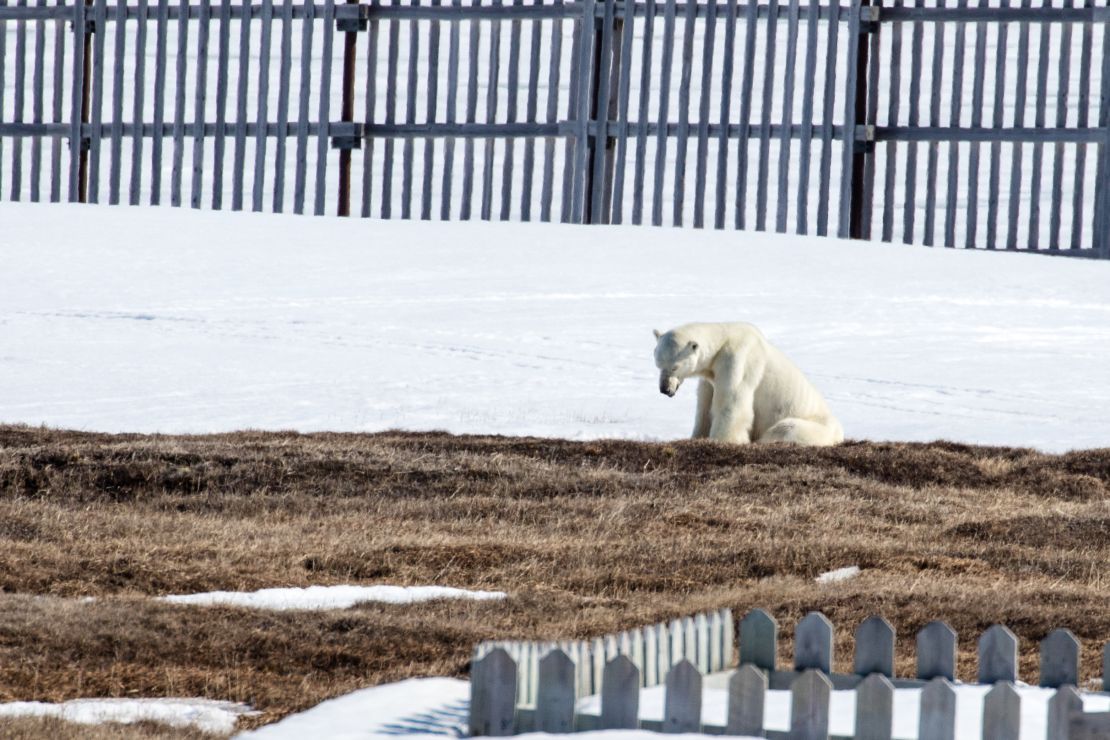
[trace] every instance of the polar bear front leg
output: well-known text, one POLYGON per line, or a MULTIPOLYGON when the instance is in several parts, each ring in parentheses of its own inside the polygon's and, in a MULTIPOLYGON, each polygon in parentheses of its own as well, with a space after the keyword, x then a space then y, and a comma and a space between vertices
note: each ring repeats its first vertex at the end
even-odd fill
POLYGON ((700 379, 697 391, 697 406, 692 439, 705 438, 710 437, 712 414, 712 404, 714 392, 712 383, 705 379, 700 379))
POLYGON ((753 389, 742 386, 723 393, 719 390, 714 394, 711 426, 709 437, 718 441, 736 444, 746 444, 751 441, 750 436, 754 421, 753 389))

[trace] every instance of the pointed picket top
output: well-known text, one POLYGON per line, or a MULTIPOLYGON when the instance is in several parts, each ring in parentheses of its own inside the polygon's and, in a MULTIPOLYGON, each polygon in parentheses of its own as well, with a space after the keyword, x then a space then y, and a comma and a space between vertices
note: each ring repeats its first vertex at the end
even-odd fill
POLYGON ((470 732, 472 736, 508 736, 514 732, 516 698, 517 666, 504 647, 498 647, 491 650, 479 661, 473 665, 471 673, 470 732))
POLYGON ((695 666, 688 660, 684 659, 672 667, 666 678, 663 733, 696 733, 700 731, 700 726, 702 695, 702 677, 695 666))
POLYGON ((942 677, 935 677, 922 690, 920 703, 918 736, 920 740, 955 740, 956 696, 953 686, 948 680, 942 677))
POLYGON ((1040 687, 1056 688, 1066 685, 1078 685, 1080 650, 1080 643, 1073 633, 1066 629, 1056 629, 1040 642, 1040 679, 1039 683, 1040 687))
POLYGON ((739 664, 752 664, 761 669, 769 671, 775 670, 776 664, 778 624, 768 612, 761 609, 753 609, 741 621, 739 627, 739 664))
POLYGON ((831 673, 833 658, 833 626, 826 616, 819 612, 810 612, 798 624, 795 630, 795 671, 804 671, 811 668, 827 673, 831 673))
POLYGON ((557 649, 548 653, 539 661, 537 698, 535 717, 535 730, 539 732, 560 733, 572 732, 574 727, 574 712, 576 697, 576 663, 563 650, 557 649))
POLYGON ((750 736, 759 737, 763 734, 765 698, 768 687, 768 680, 764 671, 750 663, 742 666, 729 678, 728 691, 728 710, 725 734, 735 736, 750 736))
POLYGON ((887 677, 879 673, 872 673, 856 687, 856 711, 855 740, 891 740, 893 725, 894 686, 887 677))
POLYGON ((981 636, 978 646, 978 682, 982 684, 994 684, 1000 682, 1012 682, 1017 680, 1017 657, 1018 641, 1013 632, 1003 625, 997 624, 991 627, 981 636))
POLYGON ((983 709, 982 736, 994 740, 1019 740, 1021 723, 1020 710, 1021 700, 1013 684, 1007 681, 997 682, 984 698, 983 709))
POLYGON ((855 637, 854 673, 861 676, 877 673, 890 678, 894 675, 895 630, 887 620, 880 616, 872 616, 863 622, 856 630, 855 637))
POLYGON ((951 681, 955 680, 957 648, 957 634, 949 625, 942 621, 932 621, 919 631, 916 638, 917 679, 928 681, 939 677, 951 681))
POLYGON ((1075 687, 1066 685, 1058 688, 1048 704, 1047 738, 1067 738, 1071 715, 1083 712, 1083 705, 1081 697, 1075 687))
POLYGON ((791 687, 791 722, 788 737, 792 740, 828 740, 829 732, 829 715, 832 684, 821 671, 811 669, 805 671, 794 682, 791 687))
POLYGON ((601 691, 601 729, 633 729, 638 728, 640 674, 635 665, 627 656, 620 655, 607 662, 604 669, 601 691))

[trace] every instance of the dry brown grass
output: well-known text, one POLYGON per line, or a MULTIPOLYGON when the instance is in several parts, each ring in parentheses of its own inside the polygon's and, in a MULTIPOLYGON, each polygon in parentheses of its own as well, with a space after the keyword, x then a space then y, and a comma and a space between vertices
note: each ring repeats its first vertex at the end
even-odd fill
POLYGON ((853 626, 872 613, 885 614, 900 632, 899 670, 912 672, 912 634, 932 618, 947 619, 961 634, 960 674, 974 676, 974 638, 991 623, 1004 621, 1020 636, 1024 677, 1035 680, 1036 642, 1054 627, 1069 627, 1084 640, 1084 676, 1097 675, 1097 652, 1110 633, 1105 565, 1110 555, 1110 449, 1053 456, 1022 450, 947 444, 846 444, 837 448, 731 447, 705 442, 653 444, 390 433, 371 435, 245 433, 196 437, 116 436, 0 426, 0 699, 59 700, 81 696, 192 695, 251 702, 268 721, 354 688, 413 675, 464 675, 470 647, 483 638, 585 637, 724 605, 742 612, 757 605, 774 611, 786 634, 807 610, 821 609, 838 625, 837 665, 849 667, 853 626), (142 597, 169 593, 352 582, 445 585, 508 590, 506 603, 438 603, 412 607, 364 606, 337 613, 277 613, 171 606, 142 597), (865 569, 857 579, 827 587, 813 582, 818 573, 848 564, 865 569))

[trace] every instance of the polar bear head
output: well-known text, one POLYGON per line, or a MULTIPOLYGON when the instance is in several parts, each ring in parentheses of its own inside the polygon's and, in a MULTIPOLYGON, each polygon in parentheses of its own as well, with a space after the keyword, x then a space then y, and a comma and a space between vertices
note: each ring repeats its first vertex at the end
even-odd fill
POLYGON ((684 379, 701 371, 702 359, 699 344, 691 334, 682 327, 662 333, 655 329, 654 333, 657 343, 654 354, 655 362, 661 373, 659 383, 660 392, 673 398, 684 379))

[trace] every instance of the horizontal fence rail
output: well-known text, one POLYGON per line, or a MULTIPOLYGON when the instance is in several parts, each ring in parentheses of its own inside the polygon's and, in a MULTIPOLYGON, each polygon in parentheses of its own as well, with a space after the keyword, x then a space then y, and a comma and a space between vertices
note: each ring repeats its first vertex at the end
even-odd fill
POLYGON ((1105 0, 799 0, 331 0, 312 2, 286 0, 0 0, 0 200, 99 202, 416 219, 482 219, 645 224, 744 229, 935 245, 1110 257, 1110 8, 1105 0))
MULTIPOLYGON (((916 636, 917 668, 914 678, 894 675, 895 630, 883 617, 871 617, 856 628, 852 674, 833 673, 834 627, 822 613, 810 613, 796 626, 794 664, 786 669, 776 666, 778 627, 774 619, 761 609, 748 613, 733 630, 719 622, 729 616, 726 610, 586 642, 540 643, 484 643, 476 649, 471 668, 470 734, 500 736, 534 731, 558 733, 602 729, 630 729, 785 738, 892 738, 896 689, 919 689, 918 736, 923 739, 955 737, 957 633, 941 621, 930 622, 916 636), (830 734, 830 696, 834 690, 855 692, 855 734, 830 734), (789 731, 766 730, 765 711, 768 690, 792 692, 789 731), (726 718, 722 724, 704 721, 703 690, 709 683, 727 691, 726 718), (639 705, 643 687, 664 685, 663 719, 642 719, 639 705), (739 641, 739 666, 734 670, 729 659, 714 664, 708 656, 732 656, 732 645, 713 650, 711 646, 736 634, 739 641)), ((1050 739, 1106 737, 1110 727, 1110 712, 1084 712, 1078 686, 1080 643, 1069 630, 1057 629, 1041 640, 1038 687, 1054 690, 1045 719, 1050 739)), ((981 635, 978 642, 978 683, 992 686, 983 702, 981 736, 986 740, 1017 740, 1021 731, 1021 697, 1018 691, 1018 640, 1004 625, 995 625, 981 635)), ((1110 689, 1110 678, 1104 669, 1103 694, 1110 689)), ((1104 652, 1104 667, 1110 666, 1110 644, 1104 652)))

